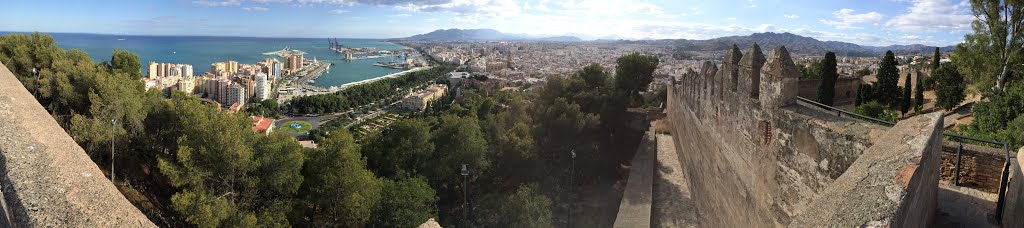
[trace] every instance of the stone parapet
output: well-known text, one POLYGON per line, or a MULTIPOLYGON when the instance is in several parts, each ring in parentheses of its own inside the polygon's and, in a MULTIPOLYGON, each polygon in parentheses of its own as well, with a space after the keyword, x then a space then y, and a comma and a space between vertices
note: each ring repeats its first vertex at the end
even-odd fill
POLYGON ((1002 217, 1002 223, 1003 227, 1024 227, 1024 168, 1020 165, 1024 164, 1024 157, 1020 157, 1024 152, 1024 146, 1017 151, 1017 157, 1011 159, 1011 163, 1009 180, 1007 184, 1007 189, 1005 199, 1004 211, 1002 217))
POLYGON ((0 62, 0 115, 4 120, 4 125, 0 129, 0 179, 5 207, 14 227, 156 227, 146 217, 122 195, 84 151, 58 124, 4 65, 0 62))
POLYGON ((846 171, 815 198, 804 212, 795 217, 790 227, 930 227, 936 213, 943 120, 941 113, 930 113, 903 120, 898 123, 881 137, 856 160, 846 171))

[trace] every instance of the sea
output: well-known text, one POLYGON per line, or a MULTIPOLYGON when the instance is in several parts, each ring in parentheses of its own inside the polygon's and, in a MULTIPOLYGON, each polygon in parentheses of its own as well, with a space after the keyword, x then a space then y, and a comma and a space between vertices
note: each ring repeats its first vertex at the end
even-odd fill
MULTIPOLYGON (((192 64, 196 75, 209 71, 211 63, 232 60, 245 64, 254 64, 266 58, 282 59, 276 56, 269 56, 261 54, 287 48, 306 52, 305 58, 334 63, 327 72, 316 79, 313 85, 326 88, 375 78, 403 71, 401 70, 371 65, 377 62, 402 61, 401 57, 393 57, 345 61, 343 54, 330 50, 329 38, 276 38, 242 37, 186 36, 155 36, 65 33, 45 33, 53 36, 59 47, 66 49, 79 49, 87 52, 95 62, 109 61, 114 49, 128 50, 138 55, 144 69, 148 62, 192 64)), ((347 47, 354 48, 375 48, 379 50, 399 50, 405 47, 377 39, 349 39, 337 38, 338 42, 347 47)), ((1 35, 12 32, 0 32, 1 35)), ((143 69, 144 75, 149 73, 143 69)))

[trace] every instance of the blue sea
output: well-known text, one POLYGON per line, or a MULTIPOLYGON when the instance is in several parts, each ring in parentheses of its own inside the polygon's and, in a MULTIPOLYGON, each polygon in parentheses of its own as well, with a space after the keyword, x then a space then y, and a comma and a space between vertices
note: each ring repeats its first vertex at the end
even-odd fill
MULTIPOLYGON (((389 68, 373 66, 374 62, 401 61, 401 58, 383 58, 346 61, 343 55, 329 49, 330 44, 327 38, 278 38, 232 37, 174 36, 149 36, 56 33, 46 33, 52 36, 62 49, 79 49, 87 52, 95 62, 109 61, 115 48, 128 50, 138 55, 144 68, 149 61, 158 62, 192 64, 197 75, 210 70, 210 63, 232 60, 245 64, 254 64, 265 58, 279 58, 275 56, 267 56, 262 53, 280 50, 285 47, 306 52, 305 58, 335 63, 328 72, 316 79, 314 85, 321 87, 329 87, 383 76, 402 71, 389 68)), ((376 48, 380 50, 397 50, 405 47, 381 40, 369 39, 344 39, 338 38, 338 42, 347 47, 357 48, 361 47, 376 48)), ((148 74, 143 69, 143 75, 148 74)))

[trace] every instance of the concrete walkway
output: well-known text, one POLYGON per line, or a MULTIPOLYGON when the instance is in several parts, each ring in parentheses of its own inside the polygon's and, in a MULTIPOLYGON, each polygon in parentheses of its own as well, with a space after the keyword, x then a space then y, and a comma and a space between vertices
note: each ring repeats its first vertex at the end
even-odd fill
POLYGON ((652 128, 645 134, 632 161, 628 179, 619 208, 614 225, 614 227, 651 227, 652 200, 652 187, 654 168, 654 162, 657 150, 657 144, 654 138, 654 132, 652 128))

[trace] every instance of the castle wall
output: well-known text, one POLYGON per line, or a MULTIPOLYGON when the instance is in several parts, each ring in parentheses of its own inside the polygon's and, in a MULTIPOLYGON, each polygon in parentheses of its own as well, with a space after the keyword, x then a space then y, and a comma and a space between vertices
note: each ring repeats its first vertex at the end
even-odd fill
POLYGON ((916 116, 899 122, 881 137, 844 173, 815 198, 809 207, 807 213, 800 214, 790 226, 796 227, 931 227, 936 215, 939 174, 940 151, 942 146, 943 119, 941 113, 936 112, 916 116))
POLYGON ((687 171, 693 200, 701 227, 775 227, 788 225, 794 216, 804 211, 811 200, 850 166, 871 143, 869 137, 885 129, 839 118, 815 108, 805 107, 796 103, 798 72, 784 47, 776 48, 767 60, 761 53, 760 48, 754 45, 740 58, 738 48, 728 50, 720 68, 712 74, 705 70, 682 76, 670 87, 667 114, 680 163, 687 171), (715 82, 716 78, 718 87, 704 85, 708 81, 715 82), (719 96, 707 96, 717 91, 719 96))

